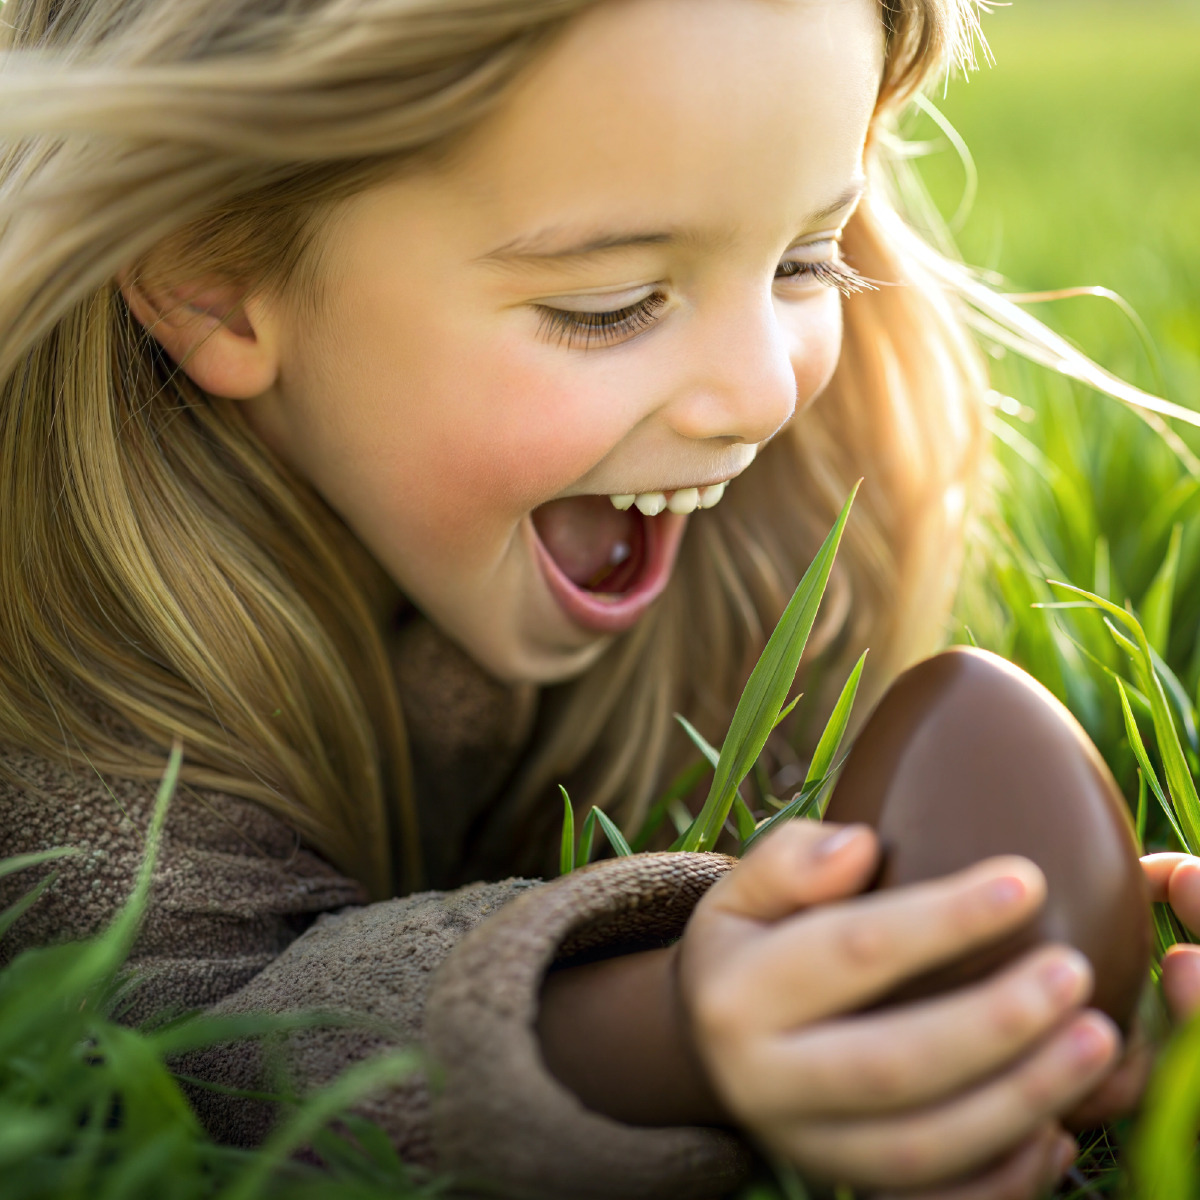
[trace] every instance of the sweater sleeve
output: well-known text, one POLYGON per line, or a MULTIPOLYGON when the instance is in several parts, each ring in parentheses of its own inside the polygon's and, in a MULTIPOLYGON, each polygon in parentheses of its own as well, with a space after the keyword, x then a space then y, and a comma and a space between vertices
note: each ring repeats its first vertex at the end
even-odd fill
MULTIPOLYGON (((720 856, 665 854, 600 863, 550 884, 519 880, 474 885, 449 893, 425 893, 324 916, 247 985, 214 1007, 219 1012, 320 1010, 359 1018, 358 1025, 323 1025, 289 1034, 286 1062, 290 1085, 303 1092, 328 1082, 348 1065, 400 1044, 421 1047, 432 1069, 357 1105, 356 1111, 384 1128, 407 1161, 427 1166, 485 1194, 527 1198, 689 1200, 722 1196, 747 1178, 752 1160, 745 1142, 730 1132, 700 1128, 634 1129, 589 1111, 547 1072, 534 1028, 542 977, 554 961, 648 948, 679 935, 697 899, 730 864, 720 856)), ((253 1145, 268 1132, 273 1116, 267 1105, 209 1092, 195 1095, 205 1124, 222 1140, 253 1145)), ((255 1044, 213 1048, 189 1059, 187 1073, 246 1090, 262 1089, 269 1074, 255 1044)))
MULTIPOLYGON (((420 1048, 431 1068, 356 1106, 389 1134, 403 1158, 494 1194, 532 1199, 636 1197, 687 1200, 721 1196, 746 1178, 751 1154, 738 1136, 713 1129, 630 1128, 588 1111, 548 1073, 541 1059, 534 1023, 544 971, 557 961, 649 948, 679 936, 696 901, 730 863, 715 855, 645 855, 598 864, 549 884, 515 879, 365 905, 359 888, 302 846, 288 829, 256 806, 227 796, 181 792, 168 818, 147 916, 130 962, 143 977, 124 1020, 139 1020, 163 1009, 205 1007, 216 1013, 323 1011, 352 1019, 291 1032, 280 1055, 255 1042, 211 1047, 177 1065, 182 1073, 229 1089, 306 1091, 327 1084, 349 1065, 400 1045, 420 1048)), ((35 761, 19 764, 25 785, 0 784, 0 857, 71 844, 82 853, 61 863, 58 881, 12 930, 0 949, 9 956, 25 946, 93 934, 109 921, 133 887, 154 797, 145 785, 92 782, 35 761)), ((237 1145, 255 1145, 267 1135, 277 1114, 268 1104, 201 1087, 188 1087, 190 1098, 214 1138, 237 1145)), ((32 872, 0 880, 0 906, 36 882, 32 872)))
MULTIPOLYGON (((303 846, 292 830, 257 805, 223 794, 180 787, 173 800, 164 829, 147 910, 128 962, 140 979, 121 1018, 131 1025, 166 1009, 185 1010, 204 1007, 233 992, 255 976, 324 911, 365 901, 363 889, 303 846)), ((0 858, 60 847, 73 847, 75 856, 0 878, 0 908, 12 903, 46 875, 55 874, 56 880, 0 943, 0 962, 27 947, 94 936, 109 923, 132 892, 145 852, 145 837, 154 807, 154 787, 131 780, 108 780, 28 756, 7 757, 0 780, 0 858)))

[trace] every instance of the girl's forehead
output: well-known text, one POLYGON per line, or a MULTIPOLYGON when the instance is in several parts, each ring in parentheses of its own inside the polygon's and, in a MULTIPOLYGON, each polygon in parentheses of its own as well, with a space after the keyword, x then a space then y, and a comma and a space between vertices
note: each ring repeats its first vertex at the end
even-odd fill
POLYGON ((502 225, 526 226, 552 208, 585 224, 619 214, 628 219, 714 222, 725 216, 739 220, 761 203, 801 216, 829 207, 853 184, 879 84, 885 43, 876 0, 606 0, 577 18, 527 74, 503 105, 470 136, 450 162, 449 173, 465 194, 488 207, 502 225))

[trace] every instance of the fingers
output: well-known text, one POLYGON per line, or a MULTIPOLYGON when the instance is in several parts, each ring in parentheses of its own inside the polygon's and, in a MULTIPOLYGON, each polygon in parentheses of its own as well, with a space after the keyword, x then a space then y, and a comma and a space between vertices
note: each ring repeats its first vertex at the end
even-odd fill
POLYGON ((1200 858, 1180 853, 1162 853, 1144 856, 1141 861, 1153 902, 1169 903, 1183 924, 1194 932, 1200 933, 1200 858))
POLYGON ((1101 1083, 1097 1089, 1084 1098, 1080 1104, 1063 1116, 1063 1124, 1070 1130, 1092 1129, 1132 1111, 1142 1096, 1154 1062, 1154 1050, 1140 1031, 1135 1031, 1123 1057, 1116 1067, 1101 1083))
POLYGON ((1187 928, 1195 932, 1200 932, 1200 859, 1188 856, 1174 868, 1170 875, 1168 887, 1168 902, 1179 918, 1187 928))
POLYGON ((1148 884, 1153 902, 1164 903, 1168 901, 1168 887, 1171 874, 1180 863, 1187 860, 1188 855, 1180 853, 1158 853, 1143 856, 1140 861, 1148 884))
MULTIPOLYGON (((905 1193, 902 1200, 1037 1200, 1048 1193, 1060 1180, 1075 1160, 1077 1148, 1073 1140, 1049 1122, 992 1167, 967 1181, 933 1189, 905 1193)), ((894 1194, 876 1196, 872 1200, 901 1200, 894 1194)))
POLYGON ((1076 1017, 1015 1068, 972 1091, 917 1113, 864 1121, 814 1121, 783 1123, 765 1132, 774 1145, 790 1157, 829 1178, 853 1178, 868 1186, 910 1190, 957 1177, 1027 1138, 1059 1112, 1070 1107, 1095 1086, 1118 1055, 1120 1039, 1114 1024, 1101 1014, 1091 1010, 1076 1017))
POLYGON ((706 910, 759 921, 775 921, 813 905, 855 894, 868 885, 878 862, 878 839, 866 825, 836 826, 810 821, 791 821, 756 845, 735 869, 716 884, 705 899, 706 910))
POLYGON ((744 1116, 775 1114, 832 1116, 880 1113, 913 1108, 959 1091, 1008 1064, 1054 1028, 1092 992, 1092 971, 1085 956, 1065 947, 1045 947, 983 983, 934 999, 883 1012, 818 1024, 793 1032, 751 1042, 746 1049, 743 1076, 751 1085, 730 1097, 744 1116))
POLYGON ((947 878, 873 894, 811 910, 773 926, 736 946, 737 970, 709 972, 704 990, 694 996, 694 1013, 700 1029, 716 1037, 726 1030, 736 1037, 745 1026, 744 1012, 754 1010, 759 1030, 790 1028, 863 1007, 883 995, 901 981, 989 942, 1031 917, 1042 904, 1046 884, 1040 870, 1026 859, 1007 857, 990 860, 947 878))
POLYGON ((1168 950, 1162 959, 1162 989, 1172 1016, 1177 1021, 1187 1020, 1200 1006, 1200 946, 1177 944, 1168 950))

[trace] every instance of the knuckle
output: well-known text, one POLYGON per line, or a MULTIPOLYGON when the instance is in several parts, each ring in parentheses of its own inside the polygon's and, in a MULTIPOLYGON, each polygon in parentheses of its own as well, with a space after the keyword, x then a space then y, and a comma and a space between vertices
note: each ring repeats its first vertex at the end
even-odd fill
POLYGON ((1021 980, 1007 982, 995 997, 991 1006, 991 1021, 994 1031, 1009 1040, 1031 1033, 1041 1026, 1047 1014, 1047 1007, 1037 989, 1021 980))
POLYGON ((853 967, 879 967, 892 957, 892 942, 876 924, 862 921, 850 921, 838 932, 837 946, 840 957, 853 967))
POLYGON ((898 1047, 873 1048, 871 1053, 863 1055, 855 1067, 855 1073, 868 1094, 884 1104, 891 1104, 905 1098, 910 1091, 913 1074, 910 1056, 898 1047))
POLYGON ((691 1001, 692 1022, 704 1035, 724 1041, 744 1027, 746 1020, 746 1005, 740 989, 726 979, 706 981, 697 986, 691 1001))
POLYGON ((1039 1113, 1051 1110, 1062 1097, 1062 1093, 1068 1089, 1064 1087, 1064 1080, 1043 1067, 1026 1071, 1018 1086, 1018 1094, 1021 1107, 1026 1113, 1039 1113))
POLYGON ((937 1175, 938 1148, 936 1143, 927 1133, 911 1130, 901 1137, 893 1138, 880 1155, 880 1164, 886 1176, 898 1186, 918 1186, 932 1181, 937 1175))

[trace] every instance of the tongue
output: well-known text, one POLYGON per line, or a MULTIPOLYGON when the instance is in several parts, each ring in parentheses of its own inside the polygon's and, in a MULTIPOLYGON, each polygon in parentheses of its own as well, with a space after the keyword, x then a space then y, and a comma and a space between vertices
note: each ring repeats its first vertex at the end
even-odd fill
POLYGON ((605 496, 580 496, 549 502, 533 512, 534 526, 548 553, 565 576, 579 587, 595 591, 618 592, 629 586, 640 567, 643 539, 642 516, 634 510, 619 512, 605 496))

